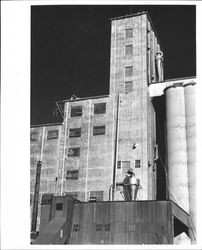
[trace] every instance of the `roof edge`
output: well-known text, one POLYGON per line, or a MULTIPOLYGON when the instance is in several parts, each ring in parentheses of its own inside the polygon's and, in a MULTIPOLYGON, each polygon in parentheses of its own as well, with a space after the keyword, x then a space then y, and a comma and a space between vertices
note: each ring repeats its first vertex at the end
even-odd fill
POLYGON ((48 126, 46 127, 50 126, 54 126, 63 125, 63 122, 59 122, 57 123, 53 123, 39 124, 31 125, 31 128, 41 127, 45 127, 48 126))

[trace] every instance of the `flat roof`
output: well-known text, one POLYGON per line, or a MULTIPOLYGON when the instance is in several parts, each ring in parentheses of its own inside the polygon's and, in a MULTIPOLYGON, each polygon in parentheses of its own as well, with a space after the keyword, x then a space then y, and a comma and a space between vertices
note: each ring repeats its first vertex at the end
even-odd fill
POLYGON ((149 14, 148 13, 147 11, 142 11, 144 12, 139 12, 131 14, 121 16, 115 17, 110 18, 110 20, 114 20, 128 18, 141 15, 145 14, 149 14))
POLYGON ((60 101, 56 101, 56 103, 60 103, 69 102, 81 101, 90 99, 94 99, 105 98, 110 97, 110 95, 99 95, 101 96, 96 96, 86 97, 78 98, 80 97, 73 99, 68 99, 60 101))
POLYGON ((56 126, 64 124, 62 123, 64 122, 59 122, 57 123, 51 123, 41 124, 31 125, 31 128, 43 127, 50 126, 56 126))

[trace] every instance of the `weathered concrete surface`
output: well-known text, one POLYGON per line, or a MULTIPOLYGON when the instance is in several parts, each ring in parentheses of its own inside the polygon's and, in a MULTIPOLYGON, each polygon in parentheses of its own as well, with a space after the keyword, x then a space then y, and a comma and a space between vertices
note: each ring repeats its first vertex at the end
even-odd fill
POLYGON ((166 113, 167 121, 166 120, 167 128, 167 141, 168 173, 169 198, 173 200, 186 211, 189 212, 189 198, 188 181, 187 158, 186 128, 185 106, 184 89, 182 85, 177 87, 171 87, 165 90, 166 98, 166 107, 167 115, 166 113))
POLYGON ((190 211, 190 215, 193 225, 196 231, 196 119, 195 98, 195 85, 190 84, 186 84, 184 88, 185 98, 185 105, 186 125, 186 129, 187 151, 187 160, 189 187, 189 199, 190 211))
MULTIPOLYGON (((30 177, 30 181, 31 185, 30 189, 31 203, 31 207, 33 204, 33 196, 36 177, 36 173, 37 161, 40 160, 42 161, 41 171, 40 184, 40 189, 39 202, 43 193, 58 193, 57 181, 58 175, 59 165, 61 157, 60 150, 60 140, 62 125, 53 126, 35 127, 31 128, 31 134, 33 133, 37 134, 37 139, 33 141, 31 139, 30 157, 31 155, 30 177), (58 138, 52 139, 47 139, 48 132, 53 130, 58 130, 58 138), (42 135, 44 130, 44 136, 42 135)), ((39 226, 40 209, 40 205, 39 203, 38 215, 37 230, 39 226)))

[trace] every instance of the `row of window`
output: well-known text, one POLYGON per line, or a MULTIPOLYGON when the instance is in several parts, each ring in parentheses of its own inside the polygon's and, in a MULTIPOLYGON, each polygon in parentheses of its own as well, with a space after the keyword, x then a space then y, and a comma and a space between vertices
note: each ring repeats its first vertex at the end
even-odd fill
MULTIPOLYGON (((106 113, 106 103, 96 103, 98 104, 94 104, 94 114, 102 114, 106 113)), ((75 117, 82 116, 82 106, 74 106, 72 107, 71 108, 70 115, 71 117, 75 117)))
MULTIPOLYGON (((69 129, 69 138, 80 137, 81 135, 81 128, 71 128, 73 129, 69 129)), ((94 137, 96 135, 101 135, 105 134, 105 126, 94 126, 93 129, 93 133, 94 137)))
MULTIPOLYGON (((51 130, 47 132, 47 139, 57 139, 58 137, 59 131, 57 130, 51 130)), ((38 133, 36 132, 32 132, 30 135, 30 140, 32 141, 36 141, 38 137, 38 133)))
MULTIPOLYGON (((81 128, 71 128, 73 129, 69 129, 69 138, 80 137, 81 135, 81 128)), ((105 133, 105 126, 94 126, 93 129, 93 136, 100 135, 104 135, 105 133)), ((58 130, 54 130, 52 131, 48 131, 47 135, 47 139, 54 139, 58 138, 58 130)), ((37 140, 38 134, 37 132, 33 132, 30 137, 31 141, 35 141, 37 140)))
MULTIPOLYGON (((129 161, 118 161, 117 164, 117 169, 123 170, 122 171, 123 173, 127 172, 127 171, 131 166, 131 162, 129 161)), ((70 180, 68 179, 74 180, 78 180, 79 178, 79 170, 68 170, 66 173, 66 180, 70 180)), ((76 148, 77 150, 75 151, 75 147, 73 150, 72 148, 68 150, 68 156, 79 156, 80 154, 80 148, 76 148), (69 153, 70 152, 72 153, 69 153)), ((140 160, 135 160, 135 168, 140 168, 141 166, 140 160)), ((91 194, 91 198, 92 200, 96 197, 98 197, 98 196, 97 192, 96 194, 91 194)), ((103 197, 102 196, 101 193, 99 197, 103 197)))

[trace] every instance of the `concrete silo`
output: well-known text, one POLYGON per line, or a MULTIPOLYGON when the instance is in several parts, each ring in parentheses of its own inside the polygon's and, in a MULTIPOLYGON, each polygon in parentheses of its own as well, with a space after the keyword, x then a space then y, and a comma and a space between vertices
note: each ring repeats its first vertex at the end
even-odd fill
POLYGON ((173 84, 165 89, 166 102, 167 136, 167 151, 168 173, 168 181, 169 199, 173 200, 187 212, 189 212, 189 197, 188 180, 187 157, 186 127, 185 104, 185 99, 183 82, 173 84))

